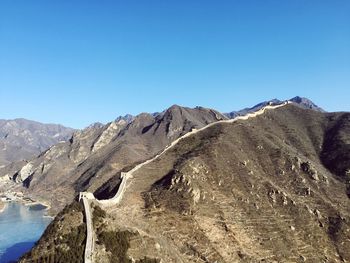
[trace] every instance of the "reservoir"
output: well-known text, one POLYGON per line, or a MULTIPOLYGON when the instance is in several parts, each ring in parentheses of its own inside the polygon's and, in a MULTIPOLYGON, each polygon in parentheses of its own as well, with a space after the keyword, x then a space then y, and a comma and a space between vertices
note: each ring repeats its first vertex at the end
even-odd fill
POLYGON ((16 260, 23 254, 29 250, 40 237, 52 219, 48 217, 44 217, 45 213, 44 206, 40 205, 36 205, 32 207, 21 204, 20 203, 10 202, 7 206, 4 211, 0 213, 0 263, 7 263, 16 260))

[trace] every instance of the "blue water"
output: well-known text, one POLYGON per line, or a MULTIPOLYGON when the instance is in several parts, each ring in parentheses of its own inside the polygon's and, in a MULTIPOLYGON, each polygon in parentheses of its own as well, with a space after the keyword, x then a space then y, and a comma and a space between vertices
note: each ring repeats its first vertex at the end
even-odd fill
POLYGON ((38 240, 51 220, 50 218, 44 217, 45 211, 41 210, 29 209, 29 207, 13 202, 12 203, 8 203, 6 208, 0 215, 0 263, 6 263, 17 260, 22 255, 33 247, 34 243, 38 240))

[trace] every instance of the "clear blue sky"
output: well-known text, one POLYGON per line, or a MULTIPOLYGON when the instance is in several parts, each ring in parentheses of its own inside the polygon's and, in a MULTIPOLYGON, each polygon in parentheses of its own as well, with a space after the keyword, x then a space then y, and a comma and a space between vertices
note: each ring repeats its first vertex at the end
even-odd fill
POLYGON ((125 0, 121 1, 57 0, 0 0, 0 118, 11 118, 22 117, 43 122, 52 122, 80 128, 96 121, 107 122, 122 114, 160 111, 174 104, 192 107, 198 105, 215 108, 224 112, 240 109, 271 98, 287 99, 296 95, 306 96, 329 111, 350 110, 350 1, 346 0, 263 0, 220 1, 206 0, 125 0))

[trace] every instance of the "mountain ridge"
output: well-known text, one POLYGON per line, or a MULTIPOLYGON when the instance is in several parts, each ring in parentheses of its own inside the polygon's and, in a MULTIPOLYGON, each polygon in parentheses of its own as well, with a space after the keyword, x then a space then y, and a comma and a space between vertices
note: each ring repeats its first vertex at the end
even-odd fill
MULTIPOLYGON (((241 116, 247 114, 247 113, 256 111, 267 105, 274 105, 283 103, 284 102, 280 100, 275 98, 270 100, 261 102, 257 104, 252 107, 245 108, 241 110, 237 111, 233 111, 228 113, 224 113, 227 117, 232 118, 239 116, 241 116)), ((301 107, 306 109, 310 109, 318 111, 325 112, 322 108, 319 107, 309 99, 304 97, 296 96, 288 100, 289 101, 294 103, 301 107)))
MULTIPOLYGON (((212 122, 227 118, 228 117, 215 110, 203 107, 189 108, 174 104, 160 113, 142 113, 136 116, 129 115, 119 116, 113 121, 106 124, 94 123, 83 129, 74 132, 68 142, 62 142, 51 147, 30 161, 20 161, 12 164, 0 170, 0 174, 25 186, 24 190, 35 198, 44 199, 46 195, 52 196, 56 189, 62 188, 61 194, 66 186, 69 190, 65 196, 73 199, 74 193, 84 191, 95 181, 97 177, 102 176, 104 183, 96 184, 93 188, 99 196, 112 195, 106 193, 117 186, 120 181, 120 172, 133 163, 144 160, 162 149, 172 141, 195 128, 200 128, 212 122), (44 180, 43 186, 51 185, 50 180, 58 185, 39 190, 41 176, 44 180), (118 152, 121 160, 116 161, 114 156, 118 152), (112 187, 104 187, 109 182, 114 182, 112 187), (111 165, 99 165, 107 162, 111 165), (75 185, 73 189, 68 185, 75 185), (43 194, 37 195, 42 190, 43 194), (115 168, 118 172, 112 172, 115 168), (62 174, 58 178, 56 174, 62 174), (158 145, 154 147, 149 144, 158 145)), ((277 99, 261 103, 248 110, 240 111, 250 112, 272 103, 279 104, 283 102, 277 99)), ((59 208, 60 204, 55 202, 55 207, 59 208)))
POLYGON ((6 120, 0 118, 0 166, 3 166, 15 161, 19 161, 23 159, 29 159, 40 153, 58 142, 68 140, 74 131, 74 129, 58 124, 47 124, 21 118, 6 120))
POLYGON ((217 111, 203 107, 193 109, 174 105, 155 115, 147 113, 142 113, 136 116, 126 115, 104 125, 98 123, 93 124, 82 130, 75 131, 69 141, 54 145, 37 157, 27 162, 22 167, 23 163, 18 161, 18 165, 13 164, 0 170, 1 174, 18 183, 14 188, 19 191, 23 191, 34 198, 42 200, 48 198, 52 202, 56 213, 64 205, 72 200, 77 193, 91 187, 97 192, 107 180, 114 180, 118 182, 118 172, 135 162, 141 161, 160 151, 167 145, 180 136, 195 128, 199 128, 226 117, 217 111))
MULTIPOLYGON (((94 255, 96 262, 110 262, 125 259, 141 262, 146 258, 155 262, 317 262, 343 262, 349 259, 350 200, 346 193, 347 181, 342 179, 344 167, 338 167, 332 172, 327 160, 320 160, 324 152, 338 153, 338 148, 328 148, 337 133, 336 139, 341 148, 340 156, 345 157, 345 165, 350 159, 350 150, 347 146, 349 122, 348 113, 327 113, 304 109, 293 103, 275 110, 271 110, 258 117, 230 124, 218 123, 182 140, 162 156, 138 170, 127 186, 122 201, 118 206, 104 211, 94 224, 97 238, 94 255), (111 241, 103 237, 108 234, 118 236, 127 233, 125 251, 111 249, 111 241)), ((53 254, 46 247, 57 241, 59 247, 67 244, 56 240, 69 225, 69 218, 81 213, 70 209, 62 218, 61 223, 53 222, 50 233, 43 236, 31 253, 25 256, 21 262, 26 262, 53 254)), ((93 204, 94 211, 99 211, 98 204, 93 204)), ((69 249, 75 250, 74 243, 69 249)))

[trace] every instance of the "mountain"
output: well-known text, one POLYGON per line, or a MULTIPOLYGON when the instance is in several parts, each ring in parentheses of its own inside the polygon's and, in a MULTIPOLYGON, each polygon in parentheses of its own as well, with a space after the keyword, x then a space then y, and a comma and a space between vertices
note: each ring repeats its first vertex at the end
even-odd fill
MULTIPOLYGON (((271 100, 262 102, 250 108, 246 108, 238 111, 234 111, 224 114, 229 118, 236 118, 234 117, 245 115, 250 112, 254 112, 268 105, 277 105, 282 103, 284 102, 278 99, 273 99, 271 100)), ((310 100, 306 98, 297 96, 287 100, 291 102, 292 102, 305 109, 310 109, 322 112, 324 112, 324 110, 323 109, 319 107, 310 100)))
MULTIPOLYGON (((293 103, 274 109, 267 109, 264 114, 235 122, 217 122, 198 132, 184 138, 157 158, 140 167, 125 184, 123 196, 120 203, 111 207, 104 207, 95 201, 91 202, 95 235, 94 254, 95 262, 215 262, 225 263, 238 262, 348 262, 350 258, 350 197, 349 193, 350 169, 350 113, 328 113, 307 109, 293 103)), ((45 259, 61 263, 60 258, 82 262, 86 227, 81 203, 74 202, 62 211, 51 224, 34 248, 22 258, 20 262, 40 262, 45 259)), ((150 115, 139 116, 124 129, 123 136, 130 132, 137 141, 144 139, 144 142, 166 141, 167 135, 177 133, 173 138, 180 136, 181 132, 171 121, 185 115, 184 109, 176 107, 159 115, 154 120, 150 115), (143 134, 152 135, 158 135, 154 140, 143 138, 143 134), (141 120, 149 125, 140 126, 141 120)), ((132 149, 154 149, 138 144, 131 144, 132 149)), ((109 182, 115 193, 120 181, 109 182)), ((99 163, 98 172, 108 163, 99 163)), ((184 127, 191 127, 183 122, 174 121, 184 127)), ((130 170, 135 164, 127 166, 124 171, 130 170)), ((146 156, 153 156, 156 150, 146 156)), ((165 143, 155 148, 164 147, 165 143)), ((90 182, 94 177, 88 177, 90 182)))
POLYGON ((326 112, 325 111, 310 100, 306 98, 297 96, 289 100, 292 102, 293 102, 306 109, 310 109, 322 112, 326 112))
POLYGON ((79 192, 88 190, 95 192, 97 196, 103 198, 112 195, 120 179, 120 173, 135 163, 140 162, 154 155, 176 139, 195 128, 200 128, 210 123, 227 118, 215 110, 198 107, 194 109, 174 105, 168 109, 160 113, 152 115, 147 113, 142 113, 135 117, 127 115, 105 125, 94 124, 81 131, 76 131, 69 141, 58 143, 27 163, 5 167, 0 171, 1 175, 5 176, 18 183, 14 188, 37 200, 44 200, 51 204, 53 213, 60 211, 64 205, 71 202, 79 192))
POLYGON ((45 124, 24 119, 15 119, 13 120, 0 120, 0 168, 12 162, 24 159, 30 159, 39 154, 51 146, 61 141, 68 140, 72 134, 74 130, 57 124, 45 124))

